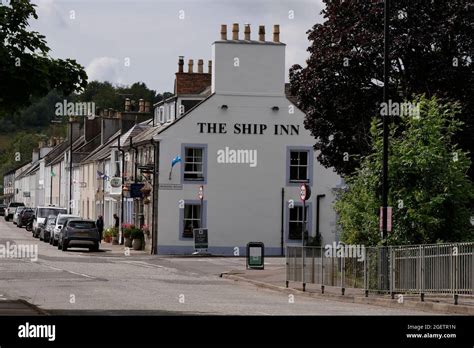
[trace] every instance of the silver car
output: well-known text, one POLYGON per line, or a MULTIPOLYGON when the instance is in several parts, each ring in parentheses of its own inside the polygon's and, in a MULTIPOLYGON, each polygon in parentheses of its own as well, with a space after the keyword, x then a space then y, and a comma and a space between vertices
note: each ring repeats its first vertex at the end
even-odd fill
POLYGON ((19 213, 23 210, 27 208, 24 206, 17 206, 13 214, 13 220, 12 218, 13 224, 17 225, 16 224, 18 223, 18 219, 19 213))

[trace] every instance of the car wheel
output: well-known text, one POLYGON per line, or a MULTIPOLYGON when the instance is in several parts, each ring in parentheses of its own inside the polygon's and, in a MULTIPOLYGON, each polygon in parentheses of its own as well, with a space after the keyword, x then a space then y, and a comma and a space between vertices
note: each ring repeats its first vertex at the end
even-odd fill
POLYGON ((54 238, 50 238, 49 240, 49 244, 52 245, 53 243, 54 238))
POLYGON ((67 251, 67 246, 65 242, 62 242, 61 249, 63 252, 67 251))
POLYGON ((58 241, 57 241, 53 239, 52 244, 54 246, 58 246, 58 241))

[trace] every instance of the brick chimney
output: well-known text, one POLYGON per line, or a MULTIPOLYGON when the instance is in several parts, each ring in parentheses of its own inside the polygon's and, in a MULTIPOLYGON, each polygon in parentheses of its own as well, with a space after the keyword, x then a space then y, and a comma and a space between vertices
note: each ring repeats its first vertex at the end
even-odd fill
POLYGON ((204 59, 197 59, 197 73, 194 72, 194 59, 188 59, 188 71, 184 73, 184 57, 180 55, 178 65, 178 72, 174 75, 176 75, 175 86, 175 95, 190 94, 199 94, 204 90, 211 85, 211 81, 212 65, 211 61, 209 61, 207 74, 204 71, 204 59))

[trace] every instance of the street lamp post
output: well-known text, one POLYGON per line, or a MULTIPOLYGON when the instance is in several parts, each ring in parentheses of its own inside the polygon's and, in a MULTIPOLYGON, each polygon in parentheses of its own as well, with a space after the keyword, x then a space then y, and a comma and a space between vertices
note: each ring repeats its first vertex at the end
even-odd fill
MULTIPOLYGON (((387 217, 388 195, 389 190, 388 175, 388 145, 389 141, 388 136, 389 131, 388 128, 388 116, 382 116, 383 128, 383 147, 382 192, 382 238, 384 242, 387 236, 387 217)), ((389 98, 388 92, 390 62, 389 61, 389 9, 389 0, 385 0, 384 3, 384 74, 383 97, 384 104, 388 106, 389 98)))

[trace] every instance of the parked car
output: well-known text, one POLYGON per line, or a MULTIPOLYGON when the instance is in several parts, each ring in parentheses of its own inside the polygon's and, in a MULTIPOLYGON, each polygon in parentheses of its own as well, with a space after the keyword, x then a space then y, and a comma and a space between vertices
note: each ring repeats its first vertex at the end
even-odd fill
POLYGON ((33 236, 37 239, 40 235, 41 231, 45 226, 46 220, 48 216, 53 215, 57 216, 59 214, 63 213, 67 213, 67 209, 66 208, 62 208, 51 206, 44 206, 42 207, 37 207, 35 211, 35 217, 33 221, 33 236))
POLYGON ((49 242, 52 230, 56 224, 56 220, 57 216, 55 215, 49 215, 44 226, 44 228, 42 228, 40 232, 39 239, 45 242, 49 242))
POLYGON ((17 221, 17 227, 21 228, 22 227, 27 225, 29 221, 33 219, 34 215, 34 209, 30 208, 25 208, 19 213, 17 221))
POLYGON ((17 206, 15 210, 13 215, 13 219, 12 220, 13 224, 17 224, 19 214, 20 214, 22 210, 26 209, 26 207, 24 206, 17 206))
POLYGON ((21 202, 10 202, 7 207, 6 209, 4 219, 5 217, 5 221, 8 221, 13 218, 13 215, 16 208, 20 206, 25 206, 25 204, 21 202))
POLYGON ((59 236, 58 245, 58 249, 62 249, 64 251, 71 247, 76 247, 89 248, 90 251, 99 251, 99 233, 97 229, 95 221, 91 220, 77 219, 69 219, 61 230, 59 236))
POLYGON ((5 211, 7 207, 5 204, 0 204, 0 216, 5 216, 5 211))
POLYGON ((51 245, 56 246, 58 245, 59 234, 61 230, 65 224, 69 219, 81 219, 81 217, 76 215, 66 214, 59 214, 56 219, 56 223, 52 233, 51 235, 50 242, 51 245))

